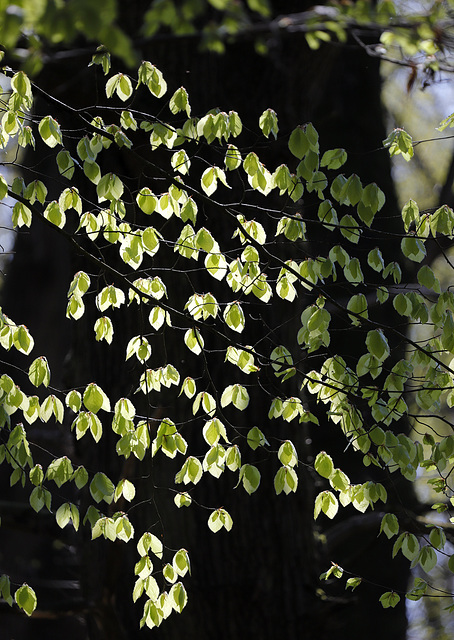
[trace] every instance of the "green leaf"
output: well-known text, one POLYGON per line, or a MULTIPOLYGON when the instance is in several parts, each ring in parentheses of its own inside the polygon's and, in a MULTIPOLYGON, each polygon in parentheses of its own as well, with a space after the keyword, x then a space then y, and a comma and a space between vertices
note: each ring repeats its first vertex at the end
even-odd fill
POLYGON ((140 556, 146 556, 149 550, 161 560, 163 556, 163 546, 162 542, 158 537, 153 534, 149 532, 145 532, 141 537, 138 542, 137 546, 137 550, 140 556))
POLYGON ((379 600, 383 607, 383 608, 387 608, 391 607, 394 608, 400 601, 400 597, 397 593, 393 592, 385 592, 380 598, 379 600))
POLYGON ((127 76, 122 73, 118 73, 109 79, 106 84, 106 94, 108 98, 112 97, 115 92, 122 101, 125 101, 131 97, 133 91, 131 82, 128 76, 127 76))
POLYGON ((183 506, 188 506, 192 503, 192 499, 190 495, 186 492, 182 492, 184 493, 177 493, 174 498, 175 505, 179 508, 183 506))
POLYGON ((98 201, 101 202, 108 200, 112 201, 120 199, 123 194, 124 186, 119 177, 112 173, 108 173, 101 178, 98 183, 96 189, 98 197, 98 201))
POLYGON ((349 177, 344 187, 346 199, 346 204, 348 200, 348 202, 353 206, 357 205, 360 201, 362 197, 363 193, 363 188, 359 177, 355 173, 349 177))
POLYGON ((430 534, 429 539, 430 543, 434 548, 439 550, 443 549, 446 542, 446 535, 442 528, 437 526, 432 528, 430 534))
POLYGON ((103 70, 104 74, 107 75, 111 67, 111 58, 110 54, 103 45, 97 47, 95 54, 93 54, 92 59, 88 66, 92 65, 97 64, 101 65, 103 70))
MULTIPOLYGON (((80 216, 82 213, 82 202, 77 188, 68 188, 64 189, 59 198, 58 203, 62 213, 69 209, 74 209, 80 216)), ((42 199, 44 202, 45 194, 47 194, 47 189, 45 189, 45 193, 42 199)))
POLYGON ((243 167, 245 171, 249 176, 253 176, 259 171, 260 163, 258 157, 254 152, 250 152, 245 158, 243 162, 243 167))
POLYGON ((371 226, 374 219, 374 215, 373 210, 369 207, 365 206, 361 200, 357 206, 357 210, 358 216, 361 220, 365 224, 369 227, 371 226))
POLYGON ((151 94, 158 98, 162 97, 167 92, 167 84, 160 70, 158 69, 148 61, 143 61, 140 66, 138 72, 138 80, 137 87, 142 83, 147 86, 151 94))
POLYGON ((454 574, 454 555, 451 555, 449 558, 448 563, 448 567, 452 574, 453 572, 454 574))
POLYGON ((247 389, 241 385, 237 384, 233 385, 230 385, 224 389, 220 401, 221 407, 224 407, 231 403, 238 409, 242 411, 248 406, 249 402, 249 395, 247 389))
POLYGON ((364 282, 364 277, 361 268, 360 263, 358 258, 352 258, 344 268, 344 274, 347 280, 351 283, 355 285, 359 284, 364 282))
POLYGON ((227 468, 231 471, 235 471, 241 467, 241 453, 239 449, 238 445, 234 445, 229 447, 226 453, 226 464, 227 468))
POLYGON ((172 565, 171 565, 167 563, 164 567, 163 570, 163 575, 166 580, 171 584, 175 583, 178 577, 178 575, 175 571, 172 565))
POLYGON ((420 214, 418 206, 416 202, 411 199, 402 207, 402 219, 404 223, 404 227, 406 232, 408 232, 412 223, 418 223, 420 219, 420 214))
POLYGON ((5 574, 0 576, 0 592, 3 598, 8 604, 10 606, 12 606, 13 602, 11 595, 11 585, 9 577, 5 574))
POLYGON ((187 377, 183 382, 181 388, 180 395, 184 392, 186 396, 190 399, 195 395, 196 391, 196 384, 194 379, 190 377, 187 377))
POLYGON ((188 571, 190 574, 190 562, 188 553, 185 549, 181 549, 176 552, 173 558, 172 565, 175 571, 180 577, 184 577, 188 571))
POLYGON ((361 318, 367 320, 368 316, 368 309, 367 302, 366 298, 364 294, 358 294, 351 297, 347 305, 347 310, 355 314, 355 315, 349 314, 349 317, 355 326, 361 326, 361 318))
POLYGON ((94 163, 96 158, 97 152, 95 152, 90 143, 90 140, 88 136, 84 136, 84 137, 80 139, 77 145, 77 153, 79 157, 82 161, 90 163, 94 163))
POLYGON ((260 484, 261 476, 260 472, 256 466, 248 464, 244 464, 240 470, 239 479, 239 483, 242 482, 244 488, 249 495, 255 492, 258 488, 260 484))
POLYGON ((380 534, 383 530, 388 539, 398 534, 399 530, 399 524, 396 516, 392 513, 388 513, 383 516, 380 527, 380 534))
POLYGON ((97 319, 94 326, 95 336, 96 340, 100 341, 104 339, 108 344, 112 344, 114 330, 113 327, 112 322, 109 317, 105 316, 97 319))
POLYGON ((38 513, 44 506, 50 511, 51 509, 51 495, 49 491, 41 486, 35 487, 30 495, 29 501, 34 511, 38 513))
POLYGON ((200 355, 204 346, 204 341, 202 336, 200 332, 197 328, 187 330, 184 337, 184 341, 187 347, 196 355, 200 355))
POLYGON ((208 229, 203 227, 196 233, 195 240, 195 245, 197 249, 200 249, 208 253, 214 249, 216 245, 215 241, 212 235, 208 229))
POLYGON ((145 213, 149 215, 155 211, 158 201, 156 197, 148 187, 143 187, 139 192, 136 198, 137 203, 141 210, 145 213))
POLYGON ((256 427, 252 427, 254 428, 250 429, 247 435, 247 442, 250 447, 255 450, 259 447, 264 447, 265 445, 269 445, 269 443, 261 430, 256 427))
POLYGON ((228 531, 230 531, 233 525, 232 519, 229 513, 225 509, 221 508, 212 512, 208 520, 208 525, 211 531, 215 533, 224 528, 228 531))
POLYGON ((434 273, 431 268, 427 265, 423 265, 418 271, 417 278, 420 285, 433 290, 439 294, 441 293, 440 284, 434 273))
POLYGON ((121 290, 112 285, 104 287, 101 291, 96 297, 96 305, 99 311, 103 312, 110 307, 117 308, 124 304, 125 300, 125 296, 122 290, 121 290))
POLYGON ((95 501, 98 503, 104 500, 108 505, 112 502, 114 495, 115 488, 113 484, 109 478, 102 472, 97 472, 90 484, 90 493, 95 501))
POLYGON ((366 345, 369 351, 379 362, 383 362, 390 354, 390 349, 386 338, 381 329, 377 330, 369 331, 366 338, 366 345))
POLYGON ((233 137, 237 137, 241 133, 242 129, 242 124, 241 119, 238 113, 234 111, 230 111, 228 117, 228 127, 230 132, 233 137))
POLYGON ((454 122, 454 114, 451 114, 441 122, 439 126, 436 129, 441 132, 442 131, 448 127, 452 127, 454 122))
POLYGON ((33 361, 29 368, 29 378, 33 385, 37 387, 42 384, 46 387, 50 384, 50 369, 47 360, 43 355, 33 361))
POLYGON ((185 484, 191 482, 196 485, 200 480, 203 474, 203 470, 202 465, 198 459, 190 455, 186 460, 182 467, 175 477, 175 483, 178 484, 182 482, 185 484))
POLYGON ((355 219, 349 215, 344 215, 341 219, 339 223, 339 227, 341 232, 343 236, 351 242, 357 244, 359 241, 361 233, 359 226, 355 219))
POLYGON ((211 196, 217 188, 218 184, 217 184, 219 179, 225 187, 230 188, 227 182, 225 174, 223 170, 216 166, 212 166, 204 171, 201 178, 201 185, 207 196, 211 196))
MULTIPOLYGON (((214 419, 207 421, 203 429, 203 436, 206 442, 211 446, 217 445, 221 437, 223 438, 225 442, 228 442, 228 439, 225 427, 219 419, 215 418, 214 419)), ((216 406, 214 403, 214 407, 216 406)))
POLYGON ((33 467, 30 471, 29 476, 30 480, 34 486, 38 486, 42 484, 44 477, 42 466, 38 464, 33 467))
POLYGON ((331 486, 335 489, 342 492, 347 492, 350 487, 350 481, 348 477, 344 472, 339 469, 335 469, 329 479, 331 486))
POLYGON ((327 580, 332 576, 336 578, 337 579, 341 579, 343 576, 344 571, 342 567, 341 567, 337 564, 333 562, 331 562, 331 566, 328 571, 325 572, 320 575, 319 579, 322 580, 327 580))
POLYGON ((337 513, 338 509, 338 501, 336 497, 332 492, 328 491, 323 492, 319 493, 315 500, 314 513, 314 519, 317 519, 318 516, 322 511, 328 518, 333 519, 337 513))
POLYGON ((153 569, 153 565, 148 555, 143 555, 140 559, 136 564, 134 568, 134 574, 138 576, 140 580, 144 582, 147 577, 152 573, 153 569))
POLYGON ((178 582, 171 587, 169 594, 169 599, 171 603, 173 609, 179 613, 181 613, 187 602, 187 594, 185 589, 182 583, 178 582))
POLYGON ((191 109, 188 99, 188 93, 184 87, 181 87, 175 91, 169 102, 169 108, 173 114, 177 114, 178 112, 185 111, 188 117, 190 117, 191 109))
POLYGON ((37 598, 35 593, 33 589, 25 583, 20 587, 20 588, 16 590, 14 598, 18 606, 25 612, 27 616, 31 616, 35 610, 37 605, 37 598))
POLYGON ((382 190, 374 183, 368 185, 363 189, 363 193, 361 199, 361 204, 369 210, 372 214, 372 217, 376 213, 381 210, 385 203, 385 196, 382 190))
POLYGON ((191 162, 185 150, 179 150, 172 155, 171 161, 171 165, 173 169, 183 175, 187 174, 191 165, 191 162))
POLYGON ((283 195, 288 192, 291 193, 294 187, 293 177, 286 165, 282 164, 283 165, 278 166, 273 175, 274 182, 276 186, 280 191, 280 195, 283 195))
POLYGON ((395 155, 402 154, 403 158, 407 161, 411 159, 414 153, 412 139, 410 135, 404 130, 400 128, 395 128, 383 142, 384 147, 388 148, 391 157, 395 155))
POLYGON ((30 227, 32 220, 32 215, 31 210, 20 202, 16 202, 13 207, 12 223, 13 227, 19 227, 25 226, 30 227))
MULTIPOLYGON (((17 140, 19 146, 24 148, 29 145, 35 151, 35 141, 32 130, 30 126, 27 125, 22 127, 22 128, 19 132, 17 140)), ((0 137, 0 145, 1 143, 1 135, 0 137)))
POLYGON ((388 299, 389 295, 388 289, 386 287, 380 286, 378 286, 376 291, 376 295, 377 301, 381 304, 383 304, 388 299))
POLYGON ((278 129, 279 131, 278 124, 277 115, 274 110, 269 108, 262 113, 259 120, 259 125, 265 137, 268 138, 270 134, 273 134, 274 138, 277 139, 278 129))
POLYGON ((224 163, 227 170, 232 171, 240 167, 242 163, 242 158, 241 153, 237 147, 232 144, 228 144, 225 156, 224 163))
POLYGON ((57 154, 56 159, 58 168, 61 175, 69 180, 71 180, 74 174, 75 168, 74 161, 70 154, 67 150, 62 150, 57 154))
POLYGON ((416 262, 420 262, 424 259, 426 255, 426 251, 424 243, 421 239, 415 236, 407 236, 402 239, 401 244, 401 248, 403 253, 406 257, 412 261, 416 262))
POLYGON ((63 422, 64 414, 64 409, 63 404, 60 399, 53 395, 50 395, 42 402, 39 413, 41 420, 45 422, 49 420, 52 415, 54 415, 56 420, 61 423, 63 422))
POLYGON ((32 95, 32 90, 30 81, 24 71, 19 71, 12 76, 11 83, 11 87, 12 91, 18 94, 22 100, 21 102, 27 110, 32 107, 33 96, 32 95))
POLYGON ((291 153, 299 159, 302 159, 310 148, 310 145, 304 130, 303 127, 300 126, 293 130, 290 136, 288 145, 291 153))
POLYGON ((420 565, 424 572, 429 573, 437 564, 437 555, 435 551, 432 547, 427 545, 422 547, 418 557, 418 561, 420 565))
POLYGON ((126 501, 130 502, 134 499, 136 491, 134 484, 127 479, 123 478, 118 484, 115 489, 114 498, 115 503, 123 496, 126 501))
POLYGON ((296 473, 294 469, 288 466, 284 465, 278 471, 275 476, 274 483, 274 487, 277 496, 283 491, 287 495, 291 492, 296 492, 298 485, 298 479, 296 473))
MULTIPOLYGON (((116 537, 124 542, 129 542, 134 536, 134 528, 126 514, 122 514, 117 518, 115 520, 115 531, 116 537)), ((149 590, 153 592, 153 594, 159 594, 159 590, 156 584, 156 589, 154 588, 154 584, 149 584, 154 582, 154 578, 150 578, 146 585, 146 590, 149 590)))
POLYGON ((278 453, 278 459, 284 466, 293 467, 298 463, 298 458, 296 450, 292 442, 286 440, 280 447, 278 453))
POLYGON ((68 407, 72 409, 75 413, 79 412, 82 402, 81 395, 77 390, 72 390, 66 395, 65 402, 68 407))
POLYGON ((72 479, 73 475, 73 468, 70 460, 65 456, 54 460, 53 460, 48 467, 46 474, 46 478, 49 480, 53 480, 59 488, 64 484, 72 479))
POLYGON ((77 507, 73 504, 67 503, 63 503, 59 508, 56 513, 56 519, 57 523, 60 528, 64 528, 71 521, 73 525, 75 530, 77 531, 79 527, 79 511, 77 507))
POLYGON ((407 532, 404 536, 402 543, 401 550, 403 554, 408 560, 413 561, 419 554, 420 550, 420 546, 418 540, 415 535, 407 532))
POLYGON ((244 330, 245 324, 245 317, 241 306, 238 302, 234 302, 227 305, 223 315, 224 320, 230 329, 240 333, 244 330))
POLYGON ((351 588, 353 592, 361 583, 362 582, 362 578, 358 577, 353 577, 348 579, 347 579, 345 588, 351 588))
POLYGON ((59 203, 56 201, 52 201, 46 208, 44 212, 44 217, 50 222, 59 228, 64 228, 66 221, 66 217, 64 213, 61 209, 59 203))
POLYGON ((374 271, 379 272, 384 269, 384 262, 382 254, 379 248, 377 247, 368 253, 367 261, 369 265, 374 271))
POLYGON ((75 483, 77 488, 80 489, 86 485, 88 481, 88 473, 84 467, 80 465, 75 471, 73 475, 73 479, 75 483))
POLYGON ((454 211, 446 205, 444 205, 437 209, 430 217, 430 230, 434 238, 438 233, 445 236, 451 236, 454 228, 454 211))
POLYGON ((3 176, 0 175, 0 200, 4 199, 8 193, 8 184, 3 176))
POLYGON ((212 395, 207 392, 200 392, 196 397, 193 404, 193 414, 196 414, 200 407, 209 415, 214 415, 216 408, 216 402, 212 395))
POLYGON ((395 283, 396 284, 400 284, 402 277, 402 272, 400 267, 397 262, 390 262, 386 267, 383 272, 383 278, 387 278, 391 274, 395 283))
POLYGON ((332 459, 326 452, 322 451, 317 456, 314 463, 314 467, 318 474, 325 478, 329 478, 333 475, 334 467, 332 459))
POLYGON ((49 115, 41 119, 38 128, 41 137, 47 146, 53 148, 59 144, 62 144, 62 136, 60 126, 56 120, 49 115))
POLYGON ((347 160, 347 154, 345 150, 346 149, 339 148, 327 151, 323 154, 320 164, 321 167, 327 167, 327 169, 337 169, 344 165, 347 160))
POLYGON ((94 383, 90 383, 86 388, 83 395, 83 402, 88 411, 96 413, 101 409, 105 411, 110 411, 110 402, 103 390, 99 386, 94 383))

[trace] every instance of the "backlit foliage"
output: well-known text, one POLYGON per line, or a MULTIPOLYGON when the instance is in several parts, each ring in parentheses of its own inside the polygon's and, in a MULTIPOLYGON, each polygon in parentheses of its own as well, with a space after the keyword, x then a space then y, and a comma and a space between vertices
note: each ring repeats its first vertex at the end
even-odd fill
MULTIPOLYGON (((68 280, 66 316, 78 323, 89 309, 96 316, 90 340, 116 345, 118 311, 127 308, 141 319, 128 337, 124 360, 133 365, 123 397, 112 397, 95 380, 68 391, 54 388, 46 354, 35 353, 33 337, 20 319, 1 314, 0 344, 28 356, 28 369, 0 377, 1 462, 11 468, 10 485, 21 484, 34 511, 51 510, 59 527, 90 528, 92 537, 137 545, 136 581, 132 597, 143 602, 142 626, 156 627, 173 612, 181 613, 188 600, 184 580, 190 569, 190 550, 171 550, 154 531, 135 531, 127 511, 137 498, 135 482, 76 466, 67 456, 55 457, 46 468, 34 462, 28 434, 30 424, 54 422, 81 438, 99 443, 108 429, 116 435, 115 453, 120 457, 178 459, 179 469, 169 490, 177 507, 197 508, 197 485, 232 473, 232 483, 251 495, 259 489, 264 468, 250 453, 259 449, 275 461, 274 488, 280 499, 297 490, 301 456, 290 437, 305 422, 315 431, 333 423, 366 466, 373 465, 384 480, 360 483, 327 451, 316 452, 313 468, 326 485, 314 501, 314 518, 335 518, 340 509, 352 508, 363 513, 377 504, 387 512, 387 484, 392 473, 412 481, 430 471, 427 482, 439 495, 432 508, 450 517, 454 502, 451 474, 454 451, 454 435, 436 437, 436 419, 452 425, 450 410, 454 404, 454 293, 442 287, 426 260, 426 245, 453 234, 454 212, 447 205, 426 213, 410 200, 402 209, 398 233, 376 229, 376 220, 385 209, 385 196, 378 183, 364 184, 360 175, 342 173, 348 157, 346 149, 327 149, 311 122, 299 125, 288 135, 279 131, 278 114, 270 109, 256 116, 255 145, 244 148, 241 114, 216 109, 195 116, 185 88, 169 88, 160 70, 145 60, 134 73, 110 73, 110 55, 102 48, 93 55, 93 73, 105 73, 105 96, 99 106, 74 111, 74 131, 62 129, 57 114, 63 105, 47 95, 48 113, 39 116, 32 111, 35 89, 24 71, 3 70, 11 83, 11 93, 4 95, 0 146, 33 147, 40 136, 59 175, 59 191, 44 174, 27 184, 22 177, 0 177, 0 198, 11 203, 14 228, 28 228, 38 219, 63 236, 88 266, 68 280), (286 162, 273 167, 261 159, 262 144, 285 150, 286 162), (109 159, 119 148, 139 174, 116 173, 109 159), (163 340, 187 359, 187 364, 155 357, 163 340), (407 322, 428 326, 430 336, 418 342, 407 336, 407 322), (183 299, 174 294, 176 272, 191 282, 192 294, 183 299), (344 331, 356 332, 358 353, 343 352, 340 337, 344 331), (267 403, 269 422, 254 425, 254 403, 267 403), (55 489, 72 482, 75 501, 61 503, 55 489), (134 109, 134 97, 146 93, 151 105, 148 114, 134 109), (153 411, 164 392, 169 414, 155 419, 153 411), (41 393, 40 397, 21 391, 24 374, 41 393), (222 388, 213 383, 212 369, 219 367, 226 371, 222 388), (81 514, 78 494, 89 491, 92 504, 81 514), (201 430, 203 448, 193 435, 194 424, 201 430), (419 436, 417 441, 409 436, 408 422, 419 436), (263 312, 274 326, 257 321, 263 312), (413 283, 403 280, 404 273, 414 273, 413 283), (282 438, 283 428, 287 422, 289 438, 282 438), (266 315, 275 305, 279 313, 266 315)), ((452 571, 454 563, 442 521, 433 522, 423 534, 406 530, 394 513, 386 512, 377 531, 394 540, 393 557, 399 552, 429 575, 444 554, 452 571)), ((414 145, 406 131, 395 129, 384 142, 383 151, 411 160, 414 145)), ((210 505, 208 526, 214 533, 234 526, 226 503, 210 505)), ((16 603, 30 616, 37 605, 32 586, 24 584, 14 592, 16 603)), ((430 579, 417 578, 406 596, 415 600, 430 592, 430 579)), ((379 597, 384 607, 394 607, 401 597, 391 589, 379 597)), ((9 577, 0 578, 2 597, 12 605, 9 577)), ((322 577, 344 579, 344 570, 334 563, 322 577)), ((350 576, 345 587, 358 588, 362 576, 350 576)), ((248 3, 265 14, 266 2, 248 3)))

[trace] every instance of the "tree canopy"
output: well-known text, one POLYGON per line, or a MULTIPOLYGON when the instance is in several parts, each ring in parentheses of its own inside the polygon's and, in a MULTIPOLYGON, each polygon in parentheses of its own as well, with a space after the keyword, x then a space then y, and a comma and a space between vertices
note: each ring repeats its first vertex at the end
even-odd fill
MULTIPOLYGON (((447 204, 425 211, 411 198, 398 212, 379 175, 371 181, 349 167, 354 132, 345 137, 344 147, 335 146, 310 122, 294 122, 282 130, 279 112, 270 107, 251 116, 220 106, 194 113, 190 93, 167 76, 152 59, 140 61, 141 41, 135 41, 118 3, 24 2, 1 8, 0 39, 4 46, 3 86, 0 143, 3 153, 0 198, 11 210, 12 225, 19 235, 43 228, 71 256, 68 270, 61 264, 67 299, 54 296, 66 346, 66 362, 36 348, 32 331, 3 304, 0 338, 5 360, 0 382, 0 454, 5 494, 24 495, 37 522, 48 512, 60 530, 73 530, 87 545, 128 545, 129 597, 140 607, 139 626, 154 629, 184 610, 191 593, 191 548, 185 548, 185 527, 191 517, 203 517, 207 529, 234 548, 238 528, 247 528, 248 507, 265 491, 267 501, 285 501, 302 491, 310 506, 303 515, 320 580, 310 597, 340 597, 338 586, 358 596, 368 585, 385 610, 408 601, 442 597, 450 613, 454 605, 445 572, 454 573, 453 522, 454 295, 449 280, 437 273, 432 259, 441 254, 451 270, 454 210, 447 204), (398 580, 384 583, 365 564, 363 573, 330 553, 345 530, 349 550, 361 545, 365 527, 384 540, 389 564, 402 560, 414 571, 407 587, 398 580), (45 70, 73 55, 79 68, 88 49, 90 83, 69 97, 51 91, 45 70), (39 443, 38 424, 49 431, 45 446, 39 443)), ((400 15, 392 2, 340 4, 280 15, 264 0, 154 3, 143 13, 142 42, 181 38, 223 55, 233 39, 252 38, 263 57, 274 32, 301 33, 316 56, 327 41, 355 43, 363 53, 408 67, 409 84, 434 82, 452 68, 449 56, 450 4, 438 3, 424 14, 400 15)), ((5 572, 0 579, 2 600, 32 616, 41 609, 35 586, 5 572)), ((374 153, 411 162, 416 144, 403 128, 394 128, 374 153)), ((14 292, 33 315, 45 304, 25 288, 14 292)), ((434 126, 445 135, 454 124, 454 114, 434 126)), ((258 530, 268 531, 267 512, 258 518, 258 530)), ((205 572, 216 572, 211 556, 205 572)))

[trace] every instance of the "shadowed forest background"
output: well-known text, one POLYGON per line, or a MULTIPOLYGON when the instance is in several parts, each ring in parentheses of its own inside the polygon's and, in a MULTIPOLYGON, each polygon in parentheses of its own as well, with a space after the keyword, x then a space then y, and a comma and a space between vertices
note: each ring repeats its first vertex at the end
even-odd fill
MULTIPOLYGON (((5 491, 1 500, 0 571, 34 586, 40 604, 31 619, 0 602, 2 638, 65 638, 69 640, 126 640, 144 637, 175 639, 241 638, 306 640, 332 638, 405 640, 408 627, 406 600, 384 611, 378 599, 386 586, 405 593, 411 578, 409 564, 401 555, 390 561, 392 542, 377 534, 384 511, 394 512, 411 532, 429 509, 416 494, 414 484, 395 474, 389 476, 387 504, 365 514, 344 510, 332 521, 313 520, 314 498, 324 485, 312 467, 316 453, 324 449, 343 463, 357 483, 377 479, 379 472, 346 447, 345 438, 310 397, 304 397, 321 424, 286 425, 301 460, 298 492, 276 497, 271 473, 262 472, 261 489, 251 497, 226 476, 199 489, 200 504, 225 504, 236 524, 231 532, 212 533, 207 527, 208 510, 176 508, 166 490, 180 467, 158 457, 120 459, 115 453, 115 435, 107 430, 99 444, 74 440, 68 425, 31 425, 28 429, 36 460, 48 464, 48 451, 71 458, 92 471, 100 470, 113 479, 139 479, 137 500, 144 507, 130 511, 136 529, 158 531, 170 548, 189 550, 192 576, 186 578, 189 602, 181 615, 173 615, 158 628, 138 630, 142 606, 133 603, 135 543, 90 541, 90 531, 61 530, 50 513, 33 514, 19 484, 9 489, 9 474, 0 467, 5 491), (366 578, 358 590, 348 591, 335 581, 318 581, 332 560, 366 578)), ((358 174, 364 184, 377 183, 387 199, 363 252, 379 245, 386 263, 395 259, 395 247, 386 237, 401 233, 402 190, 420 190, 426 208, 453 205, 451 145, 416 153, 417 181, 407 176, 403 161, 392 168, 390 155, 382 144, 391 129, 415 118, 412 97, 443 79, 449 97, 449 74, 425 74, 409 65, 397 72, 366 48, 379 40, 381 27, 373 23, 346 32, 346 40, 320 41, 318 49, 309 47, 306 27, 324 11, 305 2, 265 2, 154 2, 155 23, 148 2, 80 4, 82 26, 73 18, 74 2, 54 14, 50 4, 35 24, 36 41, 26 33, 10 44, 13 21, 30 7, 1 9, 0 40, 6 50, 5 64, 17 70, 22 64, 38 87, 33 112, 41 116, 51 109, 64 131, 76 131, 75 110, 99 104, 104 98, 105 79, 101 67, 88 66, 98 44, 105 44, 112 52, 113 73, 148 59, 165 75, 170 94, 183 85, 188 92, 193 116, 213 108, 240 113, 245 131, 242 146, 258 152, 262 161, 275 167, 287 159, 289 134, 296 126, 312 122, 326 148, 348 150, 345 174, 358 174), (255 135, 259 115, 271 107, 279 116, 279 138, 272 147, 255 135), (230 36, 224 36, 237 19, 244 26, 230 36), (436 188, 427 168, 436 163, 436 188)), ((67 241, 38 219, 31 228, 17 232, 13 257, 5 263, 0 305, 8 316, 27 326, 35 340, 35 354, 46 354, 52 373, 52 386, 63 389, 80 387, 94 381, 113 399, 135 392, 131 361, 124 362, 125 347, 140 317, 133 306, 117 312, 114 344, 91 341, 96 310, 90 308, 76 324, 65 317, 68 287, 75 272, 92 270, 85 258, 69 249, 67 241)), ((61 178, 45 144, 37 139, 37 149, 21 151, 16 168, 27 182, 44 173, 51 199, 58 198, 61 178)), ((250 310, 253 321, 242 338, 244 344, 254 344, 258 331, 274 326, 279 337, 296 328, 287 318, 286 302, 275 298, 264 310, 250 310)), ((165 270, 170 305, 203 286, 203 275, 172 271, 175 259, 170 249, 159 266, 165 270)), ((114 171, 128 184, 129 175, 148 179, 147 170, 120 148, 101 163, 101 172, 114 171)), ((357 357, 363 352, 354 331, 340 330, 332 336, 331 351, 357 357)), ((200 214, 221 244, 230 245, 231 229, 208 203, 200 214)), ((268 405, 260 401, 236 419, 238 428, 269 425, 268 405)), ((448 638, 452 629, 437 609, 431 624, 408 638, 448 638)), ((184 370, 194 363, 175 341, 152 347, 184 370)), ((333 241, 320 225, 305 250, 314 256, 333 241)), ((214 386, 220 389, 230 382, 223 367, 209 353, 208 362, 214 386)), ((11 375, 24 366, 26 356, 10 351, 2 355, 4 371, 11 375)), ((155 421, 168 415, 170 396, 163 392, 149 417, 155 421)), ((391 306, 383 306, 381 321, 405 324, 391 306)), ((157 106, 137 95, 132 107, 145 114, 157 106)), ((81 177, 73 182, 87 200, 96 200, 81 177)), ((229 197, 241 204, 245 188, 238 183, 229 197)), ((295 211, 310 216, 310 200, 295 204, 295 211)), ((426 117, 435 126, 452 110, 452 104, 440 115, 426 117)), ((411 263, 402 281, 414 281, 416 272, 411 263)), ((213 336, 206 344, 213 354, 221 348, 213 336)), ((396 360, 406 349, 396 341, 392 355, 396 360)), ((25 378, 19 384, 25 393, 36 392, 25 378)), ((293 396, 300 394, 301 379, 294 377, 293 396)), ((64 500, 74 499, 70 489, 60 489, 64 500)), ((159 165, 161 151, 156 151, 152 161, 159 165)), ((174 421, 185 420, 175 407, 174 421)), ((340 284, 334 295, 346 297, 340 284)), ((176 221, 170 220, 166 229, 170 234, 176 221)), ((151 177, 159 191, 159 177, 151 177)), ((270 209, 279 205, 270 197, 270 209)))

